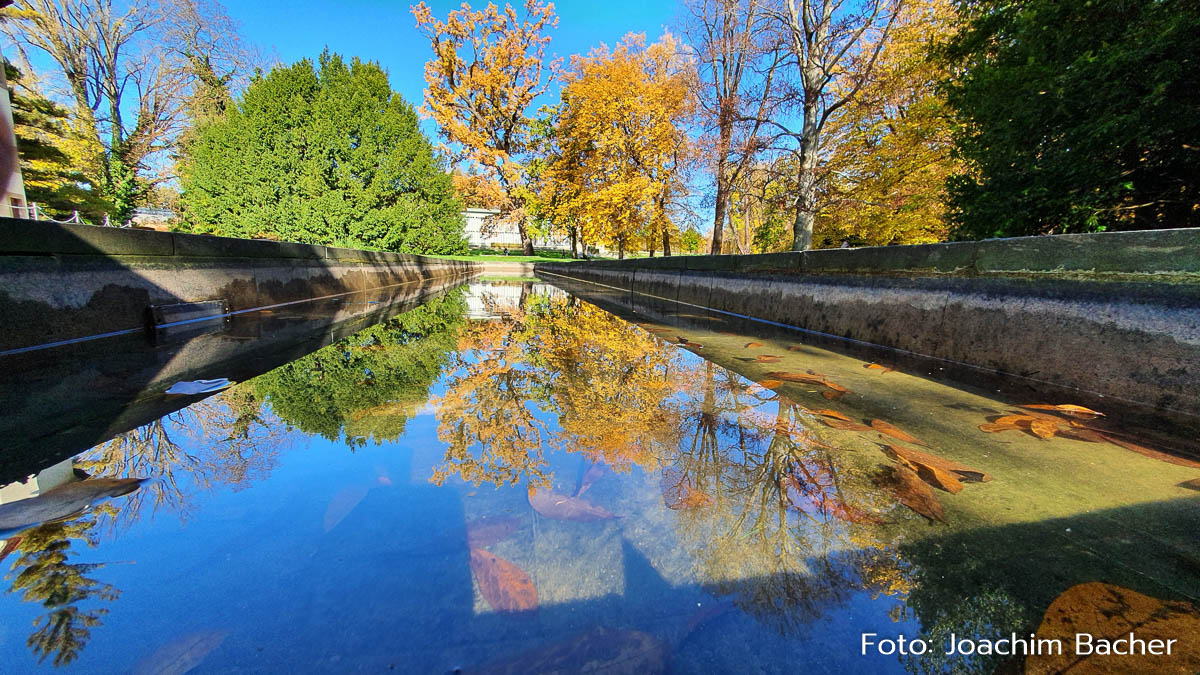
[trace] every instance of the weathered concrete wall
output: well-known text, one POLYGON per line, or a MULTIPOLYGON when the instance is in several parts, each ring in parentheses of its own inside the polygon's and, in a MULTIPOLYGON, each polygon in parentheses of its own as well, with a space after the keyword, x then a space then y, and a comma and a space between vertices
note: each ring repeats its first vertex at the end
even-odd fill
POLYGON ((481 271, 479 263, 301 244, 50 223, 0 218, 0 321, 5 329, 0 334, 0 352, 106 333, 141 329, 148 306, 225 299, 232 312, 341 293, 362 291, 425 280, 471 276, 481 271))
POLYGON ((699 256, 567 264, 538 263, 538 275, 556 275, 608 286, 633 294, 706 307, 993 370, 1098 395, 1131 400, 1191 414, 1200 414, 1200 229, 1021 238, 944 244, 828 250, 745 256, 699 256))

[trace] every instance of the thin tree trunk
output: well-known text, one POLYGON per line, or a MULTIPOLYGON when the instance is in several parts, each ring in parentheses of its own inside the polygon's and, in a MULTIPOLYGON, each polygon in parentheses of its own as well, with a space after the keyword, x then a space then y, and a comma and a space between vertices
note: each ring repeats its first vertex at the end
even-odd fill
POLYGON ((571 247, 571 259, 578 259, 577 244, 577 228, 573 226, 568 228, 570 237, 571 247))
POLYGON ((670 236, 668 227, 664 224, 662 233, 663 241, 663 257, 669 257, 672 255, 670 245, 670 236))
POLYGON ((816 206, 815 202, 817 157, 819 144, 819 129, 817 123, 818 112, 814 104, 805 104, 804 109, 804 119, 801 140, 800 162, 795 200, 796 214, 794 222, 792 251, 801 251, 810 249, 812 245, 816 206))

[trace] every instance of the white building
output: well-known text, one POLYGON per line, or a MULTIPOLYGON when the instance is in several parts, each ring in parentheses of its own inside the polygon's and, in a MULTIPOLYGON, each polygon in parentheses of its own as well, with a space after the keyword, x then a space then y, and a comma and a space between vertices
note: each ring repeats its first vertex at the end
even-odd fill
MULTIPOLYGON (((0 165, 0 187, 3 191, 0 195, 0 216, 28 218, 28 207, 17 152, 9 91, 3 68, 0 68, 0 151, 3 155, 0 165)), ((0 0, 0 7, 9 4, 0 0)))
MULTIPOLYGON (((480 208, 466 208, 463 213, 465 223, 464 232, 468 239, 468 247, 475 249, 520 249, 521 241, 516 223, 499 221, 496 217, 500 211, 480 208)), ((534 238, 534 247, 540 249, 570 250, 570 239, 565 236, 548 236, 543 238, 534 238)))

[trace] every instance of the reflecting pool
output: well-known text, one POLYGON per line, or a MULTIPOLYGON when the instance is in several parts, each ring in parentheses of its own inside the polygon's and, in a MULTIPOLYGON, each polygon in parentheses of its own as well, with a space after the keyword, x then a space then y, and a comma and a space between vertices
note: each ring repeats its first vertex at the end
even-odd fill
MULTIPOLYGON (((221 328, 172 346, 88 347, 71 366, 74 392, 116 391, 90 416, 43 403, 45 435, 33 437, 37 414, 23 408, 14 446, 38 467, 8 461, 0 495, 0 565, 6 573, 0 605, 0 670, 107 672, 764 672, 1083 672, 1112 665, 1101 656, 980 653, 985 640, 1030 636, 1074 642, 1074 633, 1176 639, 1172 656, 1125 656, 1129 672, 1200 671, 1200 464, 1195 424, 1117 401, 1084 407, 1067 395, 918 359, 667 303, 643 302, 606 289, 540 281, 474 281, 416 296, 352 297, 290 316, 241 317, 255 329, 221 328), (218 394, 179 399, 161 394, 163 372, 239 380, 218 394), (134 353, 155 372, 127 390, 102 366, 134 353), (950 636, 976 653, 945 654, 950 636)), ((56 384, 27 375, 29 400, 56 384)))

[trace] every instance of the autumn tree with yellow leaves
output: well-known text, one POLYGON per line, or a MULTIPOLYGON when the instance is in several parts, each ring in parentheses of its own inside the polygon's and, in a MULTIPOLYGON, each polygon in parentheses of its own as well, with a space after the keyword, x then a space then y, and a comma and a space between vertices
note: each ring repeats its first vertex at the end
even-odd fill
POLYGON ((484 176, 497 182, 503 190, 499 218, 516 224, 525 254, 533 256, 533 246, 525 216, 525 204, 528 199, 524 166, 533 148, 529 110, 535 99, 547 91, 554 78, 557 63, 546 61, 545 50, 550 38, 546 31, 558 25, 553 4, 526 0, 523 17, 509 3, 502 9, 491 3, 479 11, 464 2, 461 8, 450 12, 444 21, 434 17, 430 8, 423 2, 411 8, 419 30, 429 39, 434 56, 425 66, 426 86, 422 113, 434 119, 455 160, 464 160, 480 168, 484 176))
POLYGON ((677 210, 687 194, 687 174, 693 155, 687 129, 694 111, 694 69, 670 34, 666 34, 657 42, 646 47, 644 35, 628 34, 613 50, 603 45, 584 56, 573 56, 570 72, 566 74, 555 132, 556 149, 544 171, 542 193, 553 223, 570 223, 586 241, 603 243, 618 250, 619 256, 645 241, 653 252, 660 241, 664 255, 670 255, 672 239, 678 242, 677 210))

